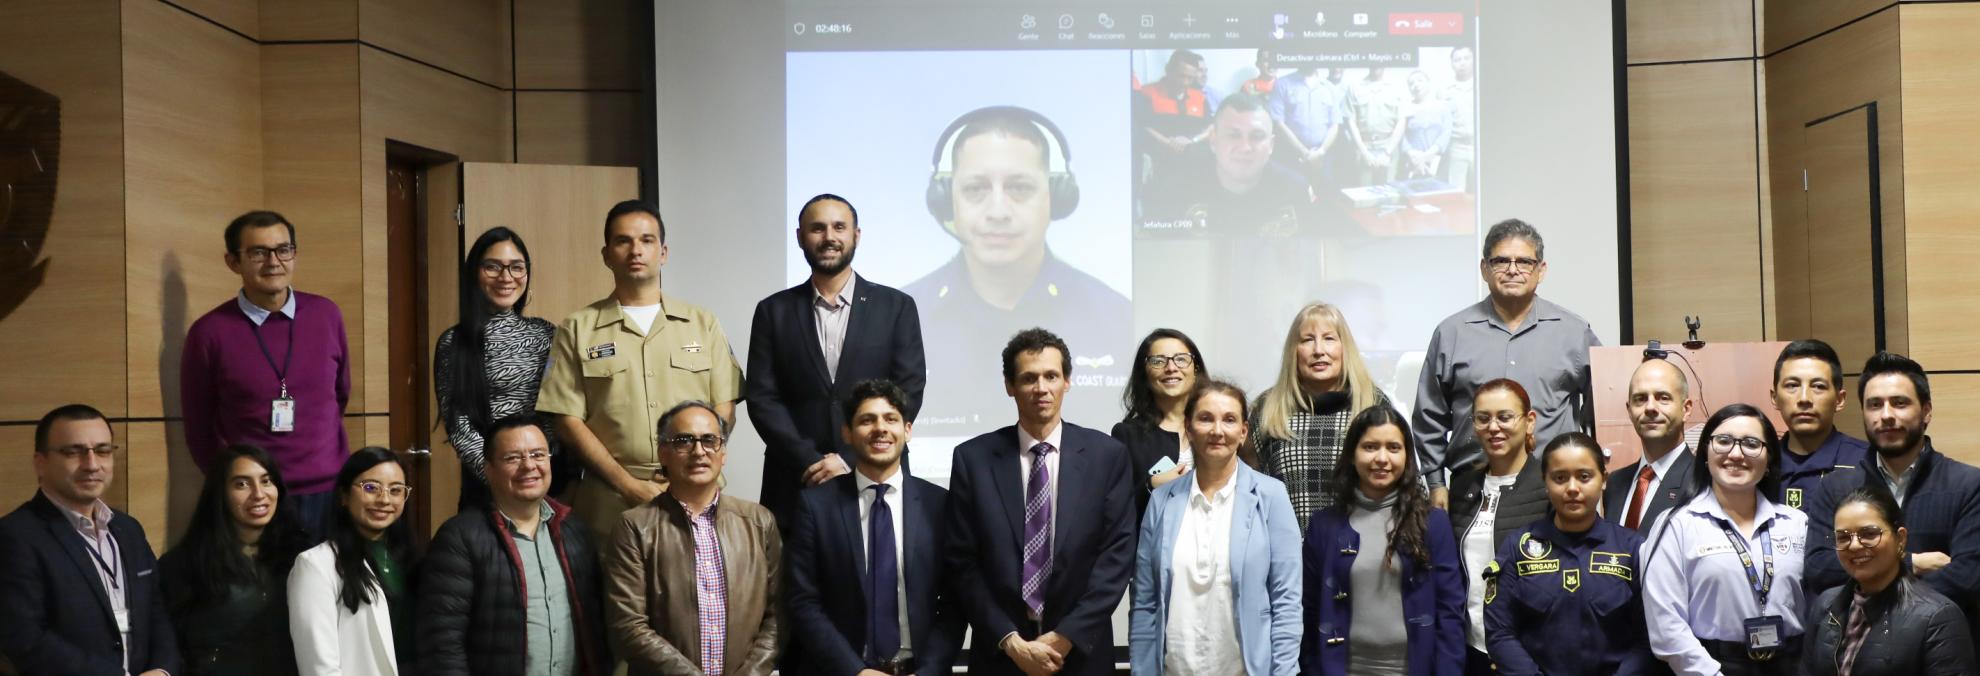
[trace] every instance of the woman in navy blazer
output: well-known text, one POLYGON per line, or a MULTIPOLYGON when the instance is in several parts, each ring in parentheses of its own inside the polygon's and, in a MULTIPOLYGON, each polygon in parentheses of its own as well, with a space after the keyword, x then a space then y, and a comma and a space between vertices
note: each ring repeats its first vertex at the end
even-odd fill
POLYGON ((1334 476, 1332 506, 1313 514, 1304 544, 1304 598, 1305 628, 1300 659, 1302 674, 1337 676, 1353 673, 1419 676, 1458 676, 1465 668, 1465 589, 1448 514, 1433 507, 1420 482, 1407 418, 1385 405, 1364 409, 1350 422, 1343 450, 1352 456, 1334 476))
POLYGON ((1249 412, 1245 392, 1228 383, 1208 378, 1191 392, 1184 409, 1185 429, 1196 461, 1191 472, 1154 490, 1138 539, 1130 621, 1130 654, 1134 674, 1242 673, 1257 676, 1296 675, 1302 622, 1299 529, 1283 484, 1238 460, 1247 442, 1249 412), (1171 610, 1177 602, 1190 604, 1182 626, 1170 628, 1171 610), (1222 557, 1206 543, 1227 538, 1229 546, 1222 557), (1232 671, 1226 658, 1240 658, 1244 670, 1232 671), (1177 552, 1177 544, 1185 535, 1194 546, 1177 552), (1182 533, 1185 523, 1206 526, 1182 533), (1203 611, 1228 613, 1229 617, 1213 617, 1203 611), (1218 596, 1230 594, 1228 607, 1218 596))

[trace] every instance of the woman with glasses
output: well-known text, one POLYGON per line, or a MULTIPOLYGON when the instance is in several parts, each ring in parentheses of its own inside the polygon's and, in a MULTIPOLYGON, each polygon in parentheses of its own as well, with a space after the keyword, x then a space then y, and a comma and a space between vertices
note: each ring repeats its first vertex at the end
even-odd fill
POLYGON ((1547 514, 1548 498, 1539 463, 1529 459, 1534 448, 1533 427, 1537 417, 1526 389, 1514 380, 1501 378, 1483 383, 1473 397, 1471 428, 1484 453, 1477 463, 1454 472, 1449 480, 1450 514, 1454 535, 1462 551, 1467 594, 1468 674, 1490 676, 1493 670, 1487 653, 1484 621, 1487 569, 1505 538, 1547 514))
POLYGON ((1191 469, 1193 458, 1185 431, 1184 408, 1191 393, 1207 370, 1199 350, 1188 336, 1174 329, 1160 328, 1150 333, 1139 345, 1122 399, 1126 417, 1112 428, 1111 436, 1125 446, 1140 489, 1136 494, 1137 516, 1145 513, 1151 492, 1179 478, 1191 469))
POLYGON ((367 446, 349 456, 338 475, 336 493, 340 508, 334 512, 327 541, 298 555, 288 580, 290 630, 301 675, 397 676, 401 666, 414 664, 411 580, 415 562, 409 532, 400 520, 412 492, 401 464, 390 450, 367 446))
MULTIPOLYGON (((486 440, 482 431, 495 420, 517 415, 534 415, 539 386, 548 363, 555 326, 544 319, 525 316, 531 267, 528 250, 522 239, 507 227, 495 227, 479 236, 459 266, 459 323, 442 333, 436 347, 434 381, 441 420, 461 461, 462 475, 459 507, 487 507, 489 495, 484 469, 486 440)), ((560 486, 567 481, 568 470, 561 466, 552 469, 560 486)), ((560 459, 550 428, 540 425, 552 443, 553 457, 560 459)))
POLYGON ((193 676, 248 676, 294 674, 297 668, 289 638, 285 582, 296 556, 307 546, 307 539, 290 500, 285 499, 281 472, 265 451, 256 446, 239 444, 228 447, 216 458, 215 470, 207 473, 190 526, 177 546, 160 560, 161 586, 178 637, 187 673, 193 676))
POLYGON ((1295 518, 1281 483, 1256 471, 1238 458, 1248 443, 1247 400, 1241 389, 1221 381, 1205 380, 1184 401, 1190 447, 1195 450, 1195 469, 1182 481, 1173 481, 1156 490, 1138 539, 1130 617, 1130 653, 1134 673, 1176 675, 1215 674, 1296 675, 1301 634, 1301 553, 1295 518))
POLYGON ((1259 469, 1284 483, 1303 534, 1313 512, 1331 507, 1332 479, 1341 460, 1344 438, 1351 418, 1359 411, 1390 404, 1369 375, 1343 315, 1335 306, 1315 302, 1299 310, 1287 331, 1278 378, 1254 406, 1250 428, 1254 436, 1259 469))
POLYGON ((1809 676, 1949 676, 1979 673, 1968 623, 1959 607, 1910 573, 1904 564, 1907 534, 1898 502, 1883 487, 1862 487, 1846 495, 1836 508, 1833 533, 1836 553, 1852 581, 1822 593, 1809 614, 1808 643, 1803 659, 1809 676))
POLYGON ((1657 665, 1646 644, 1637 555, 1642 537, 1599 514, 1607 475, 1605 455, 1593 437, 1573 431, 1553 439, 1532 463, 1541 467, 1545 494, 1551 509, 1547 516, 1515 531, 1500 544, 1496 558, 1483 572, 1484 621, 1492 672, 1512 676, 1537 676, 1541 674, 1612 674, 1616 676, 1640 676, 1654 673, 1657 665))
POLYGON ((1678 675, 1781 676, 1798 673, 1802 639, 1804 597, 1801 586, 1807 518, 1801 511, 1774 504, 1767 496, 1779 494, 1780 459, 1776 430, 1764 413, 1747 404, 1731 404, 1715 412, 1702 427, 1701 450, 1688 481, 1697 494, 1659 517, 1645 534, 1643 594, 1650 647, 1678 675))
POLYGON ((1345 441, 1351 458, 1333 478, 1331 506, 1314 514, 1304 542, 1303 609, 1305 627, 1300 655, 1301 673, 1310 676, 1446 676, 1461 673, 1465 664, 1464 604, 1466 590, 1460 572, 1459 553, 1446 511, 1434 507, 1421 481, 1407 418, 1387 405, 1361 410, 1350 423, 1345 441))

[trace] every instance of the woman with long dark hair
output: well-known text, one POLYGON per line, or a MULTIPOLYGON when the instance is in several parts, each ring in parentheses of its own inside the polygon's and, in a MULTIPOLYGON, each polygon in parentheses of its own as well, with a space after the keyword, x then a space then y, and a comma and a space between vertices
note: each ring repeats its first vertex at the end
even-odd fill
POLYGON ((1889 491, 1881 487, 1867 486, 1853 490, 1840 501, 1833 518, 1836 555, 1852 581, 1823 592, 1810 613, 1809 642, 1803 659, 1809 676, 1952 676, 1979 673, 1968 624, 1959 606, 1921 581, 1905 565, 1907 532, 1900 507, 1889 491))
MULTIPOLYGON (((526 243, 510 229, 498 226, 483 233, 468 251, 459 269, 459 323, 442 333, 436 347, 434 380, 441 420, 460 459, 462 470, 460 505, 488 506, 489 494, 484 471, 485 463, 483 430, 495 420, 517 415, 533 415, 539 386, 549 358, 556 327, 544 319, 524 316, 532 267, 526 243)), ((553 463, 561 460, 550 428, 543 426, 546 439, 552 440, 553 463)), ((561 485, 569 473, 556 466, 552 474, 561 485)))
POLYGON ((1195 343, 1186 335, 1174 329, 1158 328, 1145 337, 1137 350, 1122 398, 1126 417, 1112 428, 1111 435, 1128 449, 1130 465, 1141 488, 1136 493, 1137 516, 1145 513, 1151 492, 1179 478, 1191 469, 1193 459, 1185 432, 1184 408, 1198 381, 1207 377, 1207 367, 1195 343))
POLYGON ((1304 634, 1301 653, 1301 674, 1316 675, 1444 676, 1461 673, 1465 665, 1465 589, 1448 514, 1434 507, 1420 480, 1408 419, 1391 407, 1379 406, 1361 410, 1349 424, 1345 445, 1352 461, 1342 463, 1331 484, 1332 506, 1313 514, 1304 544, 1304 634))
POLYGON ((1303 307, 1291 321, 1282 349, 1280 370, 1275 382, 1252 407, 1254 419, 1251 424, 1258 469, 1284 483, 1304 534, 1312 514, 1333 506, 1332 480, 1343 463, 1345 432, 1353 416, 1372 407, 1388 407, 1388 400, 1370 376, 1343 313, 1333 305, 1315 302, 1303 307))
POLYGON ((193 676, 248 676, 294 674, 296 667, 289 639, 285 581, 296 556, 308 543, 292 502, 286 498, 281 471, 263 448, 239 443, 223 450, 206 476, 190 525, 177 546, 160 559, 161 585, 188 673, 193 676))
POLYGON ((1720 408, 1703 424, 1700 448, 1688 484, 1694 496, 1661 515, 1644 537, 1642 589, 1650 647, 1679 676, 1782 676, 1799 673, 1805 597, 1801 586, 1808 518, 1799 510, 1775 505, 1768 496, 1779 495, 1781 468, 1779 435, 1766 415, 1753 406, 1737 403, 1720 408))
POLYGON ((398 676, 401 664, 414 664, 411 580, 415 556, 408 529, 401 518, 412 491, 402 467, 393 452, 379 447, 364 447, 347 458, 336 480, 339 508, 334 512, 327 540, 298 556, 288 579, 290 630, 300 674, 307 676, 331 674, 375 676, 398 676))

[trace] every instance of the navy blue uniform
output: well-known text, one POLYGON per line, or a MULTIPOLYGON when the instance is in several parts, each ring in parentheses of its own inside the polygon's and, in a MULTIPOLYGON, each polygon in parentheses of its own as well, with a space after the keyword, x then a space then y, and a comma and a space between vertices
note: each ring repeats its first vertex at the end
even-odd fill
POLYGON ((1489 652, 1499 674, 1516 675, 1565 674, 1614 674, 1618 676, 1665 673, 1648 648, 1637 555, 1643 537, 1611 521, 1599 518, 1590 530, 1577 534, 1561 533, 1550 517, 1533 522, 1502 542, 1494 564, 1486 571, 1485 622, 1489 652))
MULTIPOLYGON (((1805 504, 1811 502, 1823 478, 1835 470, 1858 468, 1865 462, 1869 451, 1867 443, 1835 430, 1821 446, 1805 457, 1789 452, 1782 453, 1782 494, 1776 502, 1796 509, 1803 509, 1805 504)), ((1786 437, 1783 437, 1782 448, 1786 447, 1786 437)))

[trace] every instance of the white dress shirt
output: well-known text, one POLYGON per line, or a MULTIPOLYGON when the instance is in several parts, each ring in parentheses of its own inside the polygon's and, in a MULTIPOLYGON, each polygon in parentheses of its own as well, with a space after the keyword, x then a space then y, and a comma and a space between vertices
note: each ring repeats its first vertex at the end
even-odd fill
POLYGON ((1719 674, 1721 665, 1706 652, 1700 640, 1746 642, 1744 620, 1772 615, 1782 620, 1782 640, 1804 634, 1802 579, 1807 517, 1799 510, 1774 506, 1764 495, 1757 498, 1753 538, 1735 532, 1746 546, 1756 570, 1764 572, 1764 539, 1771 540, 1775 572, 1765 605, 1757 604, 1748 573, 1721 524, 1732 524, 1713 491, 1707 490, 1685 505, 1667 511, 1645 535, 1641 559, 1644 563, 1642 591, 1651 650, 1678 674, 1719 674))
POLYGON ((1190 495, 1171 554, 1173 571, 1166 630, 1163 672, 1168 676, 1228 676, 1245 674, 1237 631, 1229 545, 1233 520, 1236 477, 1232 477, 1212 495, 1206 497, 1193 474, 1182 478, 1190 484, 1190 495))
MULTIPOLYGON (((1644 493, 1646 517, 1648 503, 1654 501, 1663 481, 1667 479, 1672 465, 1681 454, 1689 452, 1687 445, 1682 443, 1648 466, 1653 470, 1653 476, 1644 493)), ((1615 475, 1610 480, 1627 481, 1628 485, 1621 513, 1616 516, 1617 523, 1622 523, 1629 513, 1635 497, 1636 473, 1641 473, 1641 460, 1629 476, 1615 475)), ((1650 523, 1644 522, 1638 525, 1647 528, 1650 523)))
MULTIPOLYGON (((908 599, 905 583, 907 572, 906 553, 904 547, 905 536, 903 498, 904 474, 898 467, 884 482, 875 482, 859 471, 853 472, 860 497, 859 519, 862 533, 862 552, 870 551, 870 517, 876 493, 870 489, 877 483, 883 483, 889 487, 884 497, 892 519, 896 565, 896 591, 900 644, 900 660, 912 655, 908 613, 908 599)), ((869 572, 872 563, 862 553, 862 559, 867 561, 869 572)))

